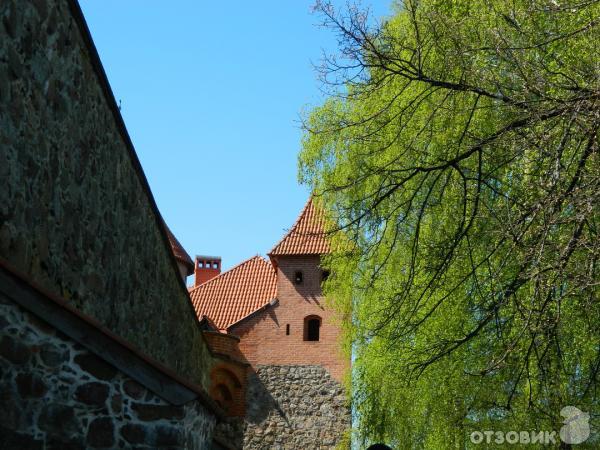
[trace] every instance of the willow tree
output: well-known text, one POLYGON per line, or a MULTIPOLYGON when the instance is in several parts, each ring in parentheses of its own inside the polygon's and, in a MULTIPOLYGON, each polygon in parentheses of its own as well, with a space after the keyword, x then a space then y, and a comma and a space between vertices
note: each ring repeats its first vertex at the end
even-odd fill
POLYGON ((571 405, 599 414, 598 373, 600 369, 600 306, 598 302, 599 212, 600 167, 598 144, 600 117, 600 6, 596 0, 406 0, 383 23, 373 24, 366 13, 355 6, 339 12, 323 1, 315 6, 339 38, 339 52, 326 58, 320 72, 330 97, 305 117, 305 132, 300 161, 301 180, 310 185, 331 218, 337 251, 326 261, 332 271, 325 290, 348 317, 346 336, 354 348, 353 397, 361 436, 398 442, 401 448, 465 448, 472 430, 558 430, 562 424, 561 407, 571 405))

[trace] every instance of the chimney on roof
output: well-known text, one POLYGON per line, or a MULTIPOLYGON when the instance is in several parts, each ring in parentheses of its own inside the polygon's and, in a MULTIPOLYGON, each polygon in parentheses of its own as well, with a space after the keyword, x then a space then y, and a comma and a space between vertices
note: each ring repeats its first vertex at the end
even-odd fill
POLYGON ((221 271, 221 257, 215 256, 208 256, 198 255, 195 257, 194 272, 194 287, 204 283, 219 275, 221 271))

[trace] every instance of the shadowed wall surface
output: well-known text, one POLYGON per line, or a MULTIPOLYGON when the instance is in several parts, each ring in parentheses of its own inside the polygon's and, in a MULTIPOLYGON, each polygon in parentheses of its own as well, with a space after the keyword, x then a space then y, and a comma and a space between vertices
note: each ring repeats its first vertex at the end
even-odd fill
POLYGON ((45 449, 128 448, 151 449, 155 448, 196 449, 200 450, 210 448, 216 417, 198 401, 191 401, 183 405, 175 405, 164 400, 116 368, 112 366, 22 308, 0 293, 0 399, 2 403, 0 410, 0 447, 14 449, 45 449))
POLYGON ((67 299, 75 307, 183 377, 207 387, 211 357, 203 339, 174 260, 153 199, 126 131, 77 4, 69 0, 38 0, 30 2, 5 0, 0 3, 0 166, 0 257, 47 290, 67 299))

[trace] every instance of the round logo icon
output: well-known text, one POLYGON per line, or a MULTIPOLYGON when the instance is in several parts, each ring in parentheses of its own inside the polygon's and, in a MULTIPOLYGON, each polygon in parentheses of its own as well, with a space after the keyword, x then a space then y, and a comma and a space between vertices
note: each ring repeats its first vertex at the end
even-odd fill
POLYGON ((560 430, 560 437, 563 442, 567 444, 579 444, 584 442, 589 438, 590 432, 589 420, 590 415, 573 406, 567 406, 561 409, 560 414, 561 416, 565 417, 564 424, 560 430))

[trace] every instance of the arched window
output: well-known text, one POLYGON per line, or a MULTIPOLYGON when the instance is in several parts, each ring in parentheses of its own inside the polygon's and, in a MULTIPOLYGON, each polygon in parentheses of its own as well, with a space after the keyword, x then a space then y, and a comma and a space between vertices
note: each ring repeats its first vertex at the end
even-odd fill
POLYGON ((213 400, 230 416, 243 416, 244 406, 241 400, 245 396, 242 385, 238 377, 233 372, 223 365, 219 365, 211 370, 211 385, 210 394, 213 400))
POLYGON ((321 317, 314 315, 308 316, 304 319, 304 341, 320 341, 320 335, 321 317))
POLYGON ((213 397, 217 404, 226 411, 228 411, 232 404, 233 397, 228 387, 224 384, 218 384, 215 388, 213 392, 213 397))

